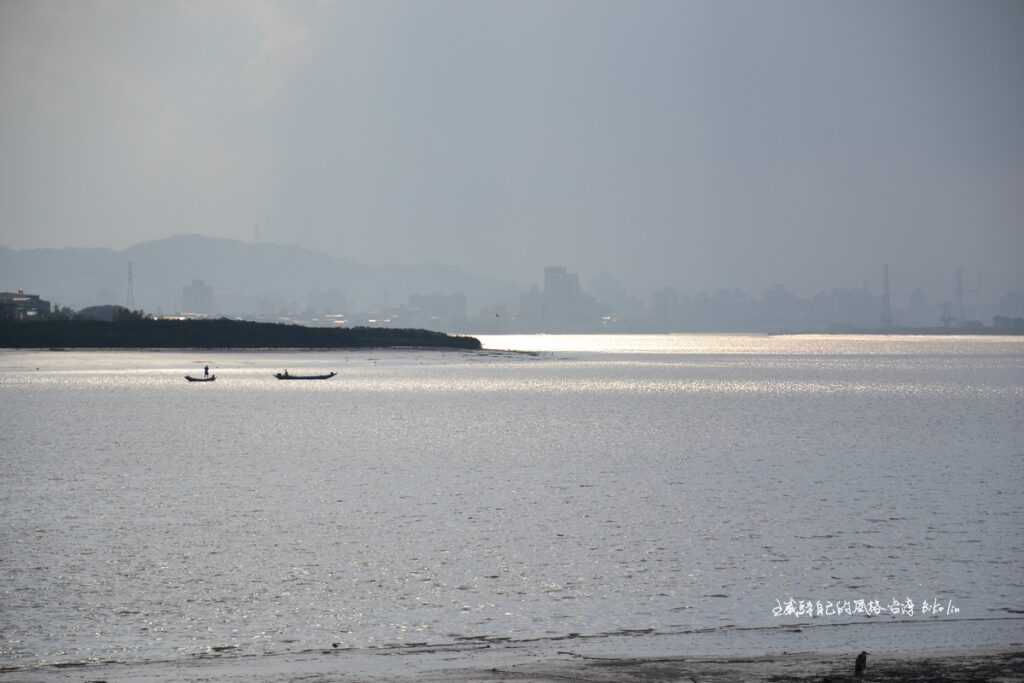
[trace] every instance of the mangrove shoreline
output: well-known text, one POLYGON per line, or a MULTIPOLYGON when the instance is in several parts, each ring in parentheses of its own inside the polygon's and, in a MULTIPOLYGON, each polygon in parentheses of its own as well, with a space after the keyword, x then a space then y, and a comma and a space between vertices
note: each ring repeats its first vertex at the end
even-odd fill
POLYGON ((474 337, 449 335, 444 333, 418 329, 356 327, 352 328, 322 328, 224 319, 206 320, 160 320, 143 319, 114 321, 72 320, 0 321, 0 348, 121 349, 267 349, 271 348, 324 349, 415 347, 422 348, 476 350, 481 348, 481 342, 474 337))

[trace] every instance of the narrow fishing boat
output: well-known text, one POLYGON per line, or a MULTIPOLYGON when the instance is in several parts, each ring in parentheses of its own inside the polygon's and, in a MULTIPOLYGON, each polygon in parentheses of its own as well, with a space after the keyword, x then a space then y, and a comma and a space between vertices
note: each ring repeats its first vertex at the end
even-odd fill
POLYGON ((216 377, 215 375, 211 375, 204 377, 193 377, 186 374, 185 379, 190 382, 210 382, 215 381, 216 377))
POLYGON ((315 375, 293 375, 286 370, 282 373, 275 373, 275 377, 280 380, 325 380, 334 377, 337 373, 333 371, 327 374, 315 375))

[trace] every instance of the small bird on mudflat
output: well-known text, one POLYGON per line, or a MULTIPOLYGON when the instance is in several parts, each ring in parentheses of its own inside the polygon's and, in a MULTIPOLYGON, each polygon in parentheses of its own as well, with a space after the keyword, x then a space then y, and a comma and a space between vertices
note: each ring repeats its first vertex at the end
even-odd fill
POLYGON ((863 675, 866 669, 866 664, 868 652, 862 651, 857 657, 855 663, 855 676, 859 677, 863 675))

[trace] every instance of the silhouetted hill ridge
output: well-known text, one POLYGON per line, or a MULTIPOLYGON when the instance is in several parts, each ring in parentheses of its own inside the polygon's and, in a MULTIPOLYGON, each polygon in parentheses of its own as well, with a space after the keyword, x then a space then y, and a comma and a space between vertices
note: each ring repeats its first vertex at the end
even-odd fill
POLYGON ((366 265, 294 245, 255 243, 189 234, 139 243, 121 251, 101 248, 74 248, 17 250, 0 247, 0 289, 23 289, 66 306, 77 308, 98 304, 127 303, 129 262, 133 271, 135 307, 168 313, 181 309, 182 289, 194 280, 202 280, 213 288, 216 313, 270 313, 280 310, 299 310, 315 303, 333 302, 338 308, 365 309, 376 305, 404 303, 410 294, 464 292, 472 307, 516 296, 517 287, 488 277, 473 274, 454 267, 435 264, 399 265, 366 265))

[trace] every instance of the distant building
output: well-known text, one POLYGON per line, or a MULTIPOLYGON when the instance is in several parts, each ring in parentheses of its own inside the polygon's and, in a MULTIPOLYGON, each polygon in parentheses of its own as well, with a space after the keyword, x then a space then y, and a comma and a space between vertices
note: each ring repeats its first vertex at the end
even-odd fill
POLYGON ((1024 291, 1010 291, 1001 296, 998 305, 999 315, 1009 318, 1024 318, 1024 291))
POLYGON ((600 323, 602 313, 596 301, 580 287, 579 275, 567 271, 564 266, 549 266, 544 269, 544 286, 541 296, 541 319, 544 330, 567 330, 584 329, 600 323))
POLYGON ((520 293, 519 302, 519 310, 518 317, 520 324, 524 325, 527 329, 534 329, 541 325, 543 309, 543 296, 538 287, 534 284, 528 291, 520 293))
POLYGON ((183 312, 188 313, 194 313, 208 315, 214 313, 213 289, 202 280, 193 280, 191 284, 184 287, 182 294, 182 304, 183 312))
POLYGON ((51 311, 51 302, 41 299, 39 295, 27 294, 20 289, 16 292, 0 292, 0 319, 7 320, 25 320, 40 316, 49 315, 51 311))
POLYGON ((559 266, 549 266, 544 269, 543 309, 542 314, 544 322, 548 324, 564 323, 575 318, 576 303, 580 297, 580 287, 578 274, 569 273, 565 267, 559 266))
POLYGON ((668 331, 675 330, 679 323, 680 300, 677 291, 670 287, 665 287, 654 292, 652 296, 652 310, 653 322, 657 329, 668 331))
POLYGON ((336 316, 351 309, 347 296, 338 288, 332 287, 325 290, 317 288, 311 290, 307 296, 305 312, 311 317, 315 316, 328 315, 336 316))
POLYGON ((429 317, 445 320, 465 320, 467 312, 467 301, 465 296, 461 291, 451 294, 413 294, 409 296, 409 308, 429 317))
POLYGON ((908 305, 901 313, 901 322, 907 325, 914 326, 935 326, 939 314, 937 305, 929 305, 927 296, 923 290, 919 288, 915 288, 910 295, 908 305))
POLYGON ((993 319, 993 327, 998 330, 1003 331, 1020 333, 1024 333, 1024 317, 1010 317, 997 315, 993 319))

